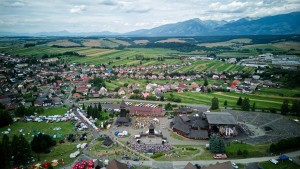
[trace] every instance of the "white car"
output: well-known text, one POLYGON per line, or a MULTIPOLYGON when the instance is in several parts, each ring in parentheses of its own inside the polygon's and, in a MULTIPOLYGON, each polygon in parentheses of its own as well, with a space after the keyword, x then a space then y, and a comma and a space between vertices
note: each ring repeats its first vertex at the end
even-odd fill
POLYGON ((232 162, 232 166, 234 169, 238 169, 239 168, 237 164, 233 163, 232 162))
POLYGON ((274 164, 278 164, 279 162, 275 159, 270 159, 269 161, 274 164))

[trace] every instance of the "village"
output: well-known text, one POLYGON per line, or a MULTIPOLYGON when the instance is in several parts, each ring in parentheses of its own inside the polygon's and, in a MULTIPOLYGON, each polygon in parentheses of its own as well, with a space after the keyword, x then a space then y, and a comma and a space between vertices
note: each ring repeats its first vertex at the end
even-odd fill
MULTIPOLYGON (((116 66, 109 68, 105 65, 68 64, 62 63, 57 60, 52 58, 48 59, 34 60, 34 61, 24 58, 13 57, 9 55, 1 54, 2 66, 0 70, 1 90, 0 103, 4 104, 8 110, 16 109, 19 103, 22 103, 25 107, 36 106, 46 107, 58 105, 62 105, 71 101, 79 99, 79 100, 93 98, 136 98, 143 99, 158 100, 168 92, 183 93, 187 91, 192 92, 209 93, 215 91, 224 91, 240 93, 251 93, 257 90, 261 87, 279 87, 283 85, 277 82, 273 82, 269 79, 265 77, 261 79, 261 74, 265 73, 264 67, 260 67, 255 73, 246 75, 242 72, 194 71, 189 75, 185 73, 172 73, 174 70, 192 64, 188 62, 174 65, 168 64, 145 66, 116 66), (134 83, 126 83, 122 86, 119 86, 115 88, 102 86, 98 87, 92 85, 89 81, 95 77, 103 79, 107 81, 117 81, 124 78, 129 79, 138 80, 134 83), (142 84, 138 81, 146 79, 146 83, 142 84)), ((273 74, 272 78, 281 78, 282 74, 273 74)), ((243 59, 237 64, 246 64, 247 59, 243 59)), ((270 54, 266 54, 263 60, 269 60, 266 58, 272 58, 270 54)), ((248 64, 254 59, 248 59, 248 64)), ((288 55, 287 59, 293 57, 288 55)), ((254 65, 244 65, 248 67, 254 65)), ((260 59, 264 57, 259 56, 260 59)))

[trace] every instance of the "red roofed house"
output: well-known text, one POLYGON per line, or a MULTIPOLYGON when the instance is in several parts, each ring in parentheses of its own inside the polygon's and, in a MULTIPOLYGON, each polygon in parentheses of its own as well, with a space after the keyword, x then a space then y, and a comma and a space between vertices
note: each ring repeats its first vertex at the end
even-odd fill
POLYGON ((164 116, 164 114, 161 107, 145 107, 135 106, 131 106, 130 108, 129 106, 129 111, 130 111, 129 115, 131 116, 135 115, 140 116, 164 116))

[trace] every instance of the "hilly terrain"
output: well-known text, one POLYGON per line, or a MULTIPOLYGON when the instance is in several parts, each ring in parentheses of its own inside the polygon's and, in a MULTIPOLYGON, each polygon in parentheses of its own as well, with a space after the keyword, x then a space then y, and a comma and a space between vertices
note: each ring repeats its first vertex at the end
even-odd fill
POLYGON ((103 37, 129 37, 149 37, 192 36, 212 36, 219 35, 217 36, 226 35, 279 35, 296 34, 300 34, 300 12, 292 12, 294 13, 283 14, 258 18, 242 18, 238 20, 229 22, 225 21, 205 20, 201 20, 197 18, 175 23, 163 25, 149 29, 141 29, 130 32, 124 33, 111 32, 107 31, 97 32, 69 32, 65 30, 56 32, 43 32, 30 34, 28 33, 0 32, 0 36, 36 36, 38 37, 43 36, 47 37, 52 36, 84 37, 100 36, 103 37))

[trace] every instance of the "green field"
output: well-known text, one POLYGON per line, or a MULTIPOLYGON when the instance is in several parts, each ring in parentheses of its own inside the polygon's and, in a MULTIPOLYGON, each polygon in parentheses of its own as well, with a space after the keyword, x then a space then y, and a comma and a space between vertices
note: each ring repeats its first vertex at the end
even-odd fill
POLYGON ((224 72, 222 71, 231 72, 242 72, 240 71, 247 72, 252 72, 256 69, 255 68, 240 66, 232 64, 230 64, 219 61, 213 60, 215 61, 203 60, 199 60, 194 62, 193 61, 192 65, 183 67, 176 70, 177 71, 185 72, 188 71, 192 70, 197 71, 195 70, 202 71, 206 71, 208 70, 213 71, 217 70, 219 72, 224 72))
POLYGON ((226 146, 226 150, 225 150, 227 154, 230 158, 241 157, 241 158, 244 156, 238 155, 237 154, 238 150, 245 151, 245 150, 248 151, 248 155, 245 157, 255 157, 264 156, 268 154, 268 150, 270 145, 269 144, 261 145, 253 145, 245 143, 235 142, 231 142, 229 146, 226 146))
MULTIPOLYGON (((229 107, 236 109, 240 109, 240 107, 236 105, 236 103, 239 97, 245 98, 246 97, 250 99, 250 105, 252 106, 253 102, 257 103, 256 104, 256 108, 259 109, 267 109, 271 108, 280 109, 282 103, 285 98, 279 97, 275 97, 264 95, 248 94, 244 94, 228 92, 223 92, 203 93, 190 92, 178 93, 174 92, 174 97, 181 98, 183 103, 203 104, 210 105, 211 105, 211 101, 213 97, 217 97, 219 101, 219 105, 222 107, 225 100, 227 100, 228 104, 228 108, 229 107)), ((166 98, 170 97, 170 93, 166 93, 164 96, 166 98)), ((289 97, 287 99, 291 100, 295 100, 297 98, 293 98, 289 97)))
MULTIPOLYGON (((43 153, 39 154, 32 153, 35 157, 39 156, 40 161, 33 163, 35 164, 39 162, 42 163, 46 160, 50 162, 55 159, 59 160, 63 159, 64 163, 59 165, 60 166, 70 163, 74 161, 74 159, 69 158, 70 153, 77 151, 76 145, 81 141, 75 141, 74 143, 68 142, 61 144, 58 143, 61 140, 67 137, 67 135, 74 132, 74 125, 70 121, 64 122, 56 122, 48 123, 44 121, 42 122, 25 122, 20 120, 6 127, 0 128, 0 133, 6 131, 11 130, 8 135, 12 140, 13 135, 18 135, 23 134, 27 141, 31 142, 34 134, 35 136, 39 132, 46 134, 53 135, 60 135, 63 137, 54 139, 57 142, 56 146, 52 147, 50 153, 46 154, 43 153), (60 126, 61 130, 53 130, 53 129, 60 126), (24 131, 20 132, 21 128, 24 131)), ((60 115, 65 114, 68 108, 64 107, 58 107, 54 108, 46 109, 42 115, 48 116, 51 115, 60 115)), ((87 131, 82 131, 74 133, 79 134, 84 132, 88 132, 88 141, 92 140, 91 139, 91 134, 87 131)), ((1 135, 0 134, 2 140, 2 133, 1 135)))
POLYGON ((275 165, 276 164, 274 164, 269 161, 259 163, 259 166, 264 168, 265 169, 299 169, 300 167, 299 165, 295 163, 288 160, 284 160, 286 161, 279 161, 279 163, 275 165))

